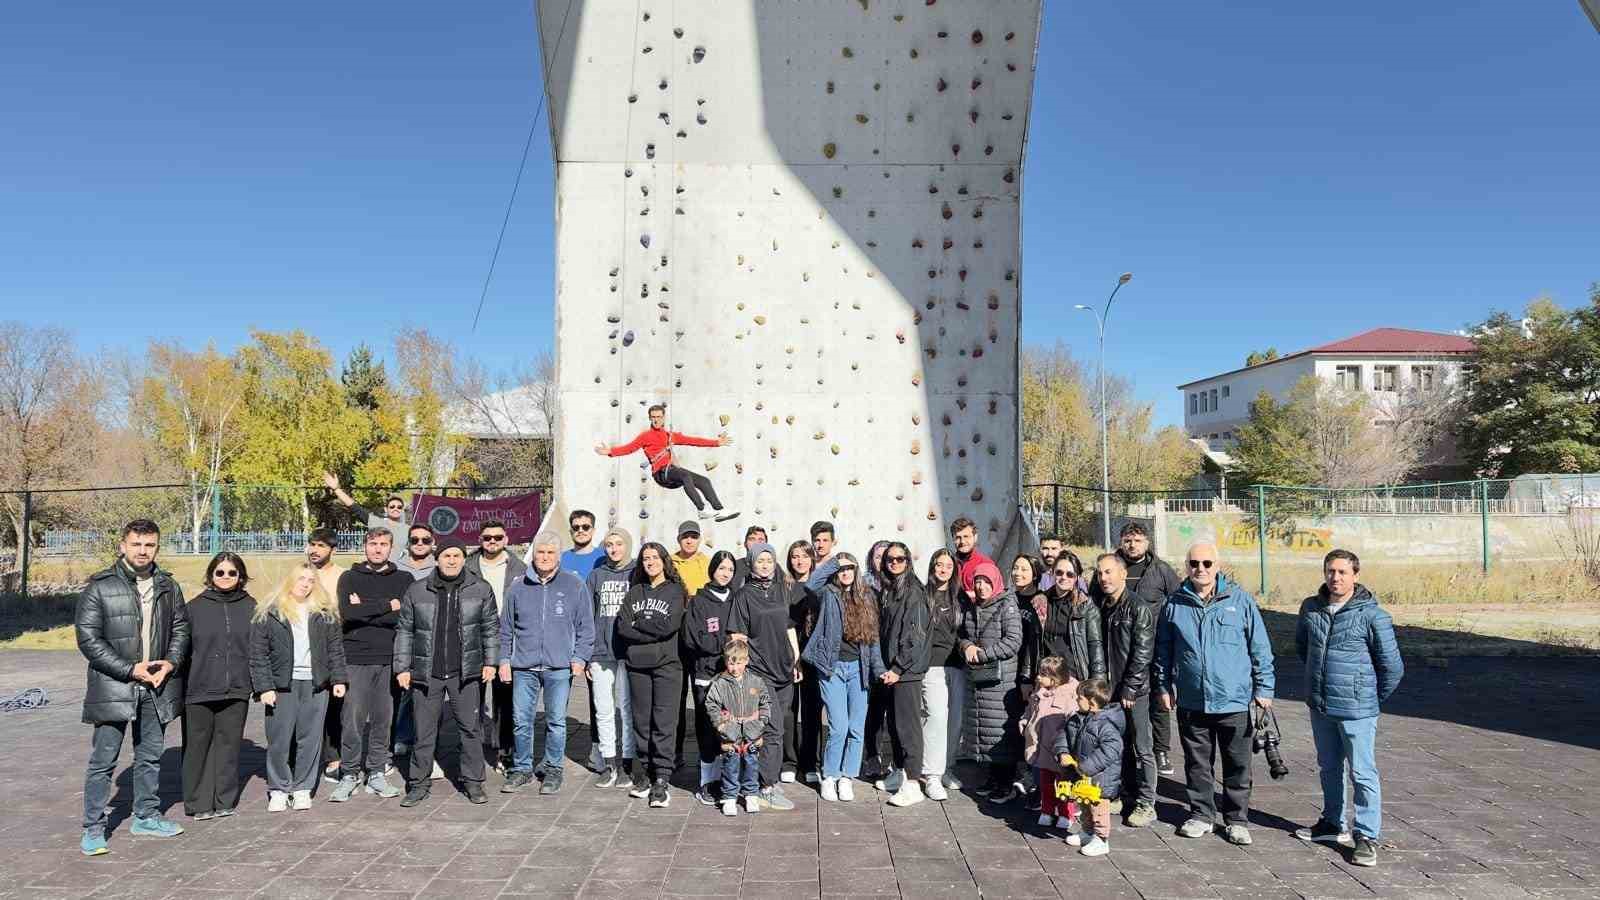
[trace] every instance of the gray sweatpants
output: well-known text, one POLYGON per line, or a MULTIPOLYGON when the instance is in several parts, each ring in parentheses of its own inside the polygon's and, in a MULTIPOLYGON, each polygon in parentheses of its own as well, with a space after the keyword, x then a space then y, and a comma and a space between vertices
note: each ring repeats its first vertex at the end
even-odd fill
POLYGON ((314 690, 310 680, 295 680, 290 690, 277 692, 276 705, 267 708, 265 727, 268 742, 267 761, 267 784, 269 791, 310 791, 316 786, 319 774, 322 737, 329 696, 326 690, 314 690), (294 755, 291 769, 291 751, 294 755))

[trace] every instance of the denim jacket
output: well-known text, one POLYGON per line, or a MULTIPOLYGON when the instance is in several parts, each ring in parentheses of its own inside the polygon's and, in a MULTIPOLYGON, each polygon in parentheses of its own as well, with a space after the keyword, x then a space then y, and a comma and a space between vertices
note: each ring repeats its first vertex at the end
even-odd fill
MULTIPOLYGON (((831 677, 843 636, 843 601, 836 587, 829 585, 823 589, 818 619, 815 628, 802 652, 802 660, 810 664, 821 678, 831 677)), ((864 687, 870 688, 886 670, 879 644, 857 644, 861 663, 861 675, 864 687)))

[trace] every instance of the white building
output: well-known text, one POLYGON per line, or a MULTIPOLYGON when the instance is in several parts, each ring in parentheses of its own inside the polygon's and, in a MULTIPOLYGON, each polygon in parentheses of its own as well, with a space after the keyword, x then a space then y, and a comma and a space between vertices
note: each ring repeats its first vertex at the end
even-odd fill
POLYGON ((1477 350, 1471 338, 1450 334, 1395 328, 1377 328, 1348 338, 1317 346, 1253 366, 1244 367, 1179 385, 1185 410, 1184 424, 1187 435, 1212 449, 1227 449, 1235 445, 1237 429, 1248 421, 1250 403, 1263 392, 1281 400, 1302 377, 1311 374, 1345 388, 1398 396, 1402 391, 1441 389, 1458 378, 1463 365, 1477 350))

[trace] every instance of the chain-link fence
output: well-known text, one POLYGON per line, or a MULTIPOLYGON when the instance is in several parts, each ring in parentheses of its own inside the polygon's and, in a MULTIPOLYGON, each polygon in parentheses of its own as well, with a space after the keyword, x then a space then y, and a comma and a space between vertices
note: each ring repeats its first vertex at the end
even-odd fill
MULTIPOLYGON (((0 590, 25 594, 41 586, 66 589, 113 557, 123 525, 135 519, 151 519, 162 528, 160 556, 169 563, 191 557, 205 559, 224 549, 248 557, 272 557, 304 553, 309 529, 331 526, 337 533, 336 553, 358 553, 367 525, 353 509, 347 508, 325 487, 226 484, 192 486, 166 485, 0 492, 0 505, 7 515, 0 525, 0 590), (27 542, 16 540, 22 533, 31 537, 27 542)), ((548 485, 510 485, 506 486, 445 487, 349 488, 352 498, 365 509, 381 513, 387 496, 400 495, 411 509, 415 496, 422 493, 472 499, 487 499, 538 491, 542 516, 551 507, 552 495, 548 485)))

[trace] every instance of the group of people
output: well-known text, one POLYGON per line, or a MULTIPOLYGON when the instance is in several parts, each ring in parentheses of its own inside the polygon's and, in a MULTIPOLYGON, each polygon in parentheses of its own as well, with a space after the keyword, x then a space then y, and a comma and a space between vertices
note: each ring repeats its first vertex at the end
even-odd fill
MULTIPOLYGON (((83 852, 103 853, 112 770, 130 725, 133 736, 134 834, 175 836, 183 827, 161 816, 156 794, 164 725, 182 716, 184 808, 196 821, 235 814, 239 799, 239 746, 252 699, 266 714, 268 811, 309 808, 320 778, 333 782, 330 803, 366 793, 411 807, 426 800, 442 772, 434 760, 443 724, 460 736, 459 786, 468 801, 483 804, 489 767, 500 772, 500 792, 559 793, 565 780, 568 700, 574 678, 589 681, 593 786, 621 786, 653 807, 669 806, 690 727, 697 747, 697 800, 729 814, 795 808, 784 785, 811 783, 825 802, 852 802, 858 783, 870 784, 896 806, 949 799, 959 758, 978 762, 985 781, 974 792, 986 803, 1025 802, 1087 856, 1107 854, 1114 802, 1131 828, 1155 822, 1158 775, 1174 773, 1168 757, 1175 710, 1190 814, 1176 833, 1247 844, 1254 716, 1271 708, 1275 688, 1272 649, 1254 597, 1221 573, 1214 545, 1189 547, 1184 578, 1153 553, 1145 527, 1133 521, 1089 569, 1053 535, 1011 561, 1008 578, 978 547, 976 525, 964 516, 951 523, 951 547, 932 551, 919 578, 905 543, 879 540, 861 558, 842 550, 833 524, 819 521, 781 552, 761 525, 747 528, 742 555, 703 552, 698 522, 681 523, 673 549, 614 526, 600 537, 592 512, 570 513, 570 543, 542 532, 519 560, 501 522, 484 523, 476 549, 403 520, 403 501, 368 517, 362 561, 345 571, 333 563, 334 533, 312 531, 306 558, 263 600, 252 596, 244 560, 224 551, 205 567, 205 589, 190 601, 155 563, 160 529, 149 520, 128 523, 116 563, 91 578, 77 608, 77 640, 90 665, 83 719, 96 727, 85 786, 83 852), (393 754, 406 756, 405 790, 394 784, 393 754), (1220 823, 1212 769, 1221 757, 1220 823), (533 759, 542 705, 542 755, 533 759)), ((1302 608, 1298 635, 1325 798, 1323 818, 1300 837, 1350 845, 1359 864, 1375 864, 1381 813, 1373 748, 1377 710, 1403 673, 1390 619, 1356 580, 1360 560, 1340 549, 1327 555, 1324 587, 1302 608), (1355 835, 1346 827, 1345 772, 1355 783, 1355 835)))

